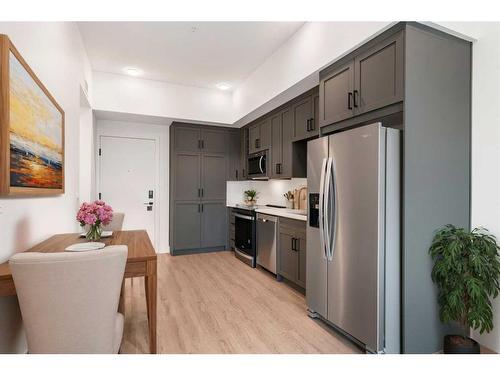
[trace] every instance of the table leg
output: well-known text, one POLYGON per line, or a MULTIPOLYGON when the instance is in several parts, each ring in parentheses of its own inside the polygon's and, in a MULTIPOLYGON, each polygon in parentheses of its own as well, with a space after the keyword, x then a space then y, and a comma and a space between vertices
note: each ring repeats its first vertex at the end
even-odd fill
POLYGON ((145 286, 147 309, 148 320, 149 334, 149 338, 150 354, 156 354, 157 352, 157 293, 157 273, 156 260, 152 261, 147 261, 147 274, 145 277, 145 286))

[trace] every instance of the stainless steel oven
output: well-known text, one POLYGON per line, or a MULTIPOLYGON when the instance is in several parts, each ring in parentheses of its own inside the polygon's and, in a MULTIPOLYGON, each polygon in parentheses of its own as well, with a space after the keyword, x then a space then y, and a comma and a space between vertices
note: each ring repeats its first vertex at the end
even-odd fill
POLYGON ((241 260, 252 267, 256 267, 256 219, 254 211, 241 209, 237 209, 235 212, 235 255, 241 260))
POLYGON ((268 179, 267 170, 267 151, 263 151, 258 153, 252 154, 248 156, 248 176, 253 179, 268 179))

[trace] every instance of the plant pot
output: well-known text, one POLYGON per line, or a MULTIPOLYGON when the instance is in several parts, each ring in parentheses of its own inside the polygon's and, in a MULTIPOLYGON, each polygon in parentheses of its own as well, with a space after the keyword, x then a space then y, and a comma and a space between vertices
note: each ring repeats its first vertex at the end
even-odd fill
POLYGON ((443 350, 444 354, 480 354, 480 345, 476 341, 471 338, 465 336, 457 335, 446 335, 444 338, 443 350))

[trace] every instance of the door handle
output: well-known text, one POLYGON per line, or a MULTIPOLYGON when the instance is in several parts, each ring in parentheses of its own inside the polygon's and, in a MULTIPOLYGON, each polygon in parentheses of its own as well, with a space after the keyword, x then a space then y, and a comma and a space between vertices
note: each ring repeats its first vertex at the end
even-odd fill
POLYGON ((348 95, 348 102, 347 100, 348 105, 348 109, 352 110, 353 109, 352 106, 351 102, 352 100, 353 95, 352 92, 349 92, 348 95))

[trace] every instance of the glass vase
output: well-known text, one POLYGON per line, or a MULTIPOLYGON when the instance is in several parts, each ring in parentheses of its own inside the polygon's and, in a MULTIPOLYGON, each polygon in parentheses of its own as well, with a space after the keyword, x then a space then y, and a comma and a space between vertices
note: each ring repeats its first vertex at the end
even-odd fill
POLYGON ((102 231, 101 225, 97 225, 95 224, 90 226, 88 232, 87 230, 86 238, 88 241, 93 242, 99 241, 101 239, 102 231))

